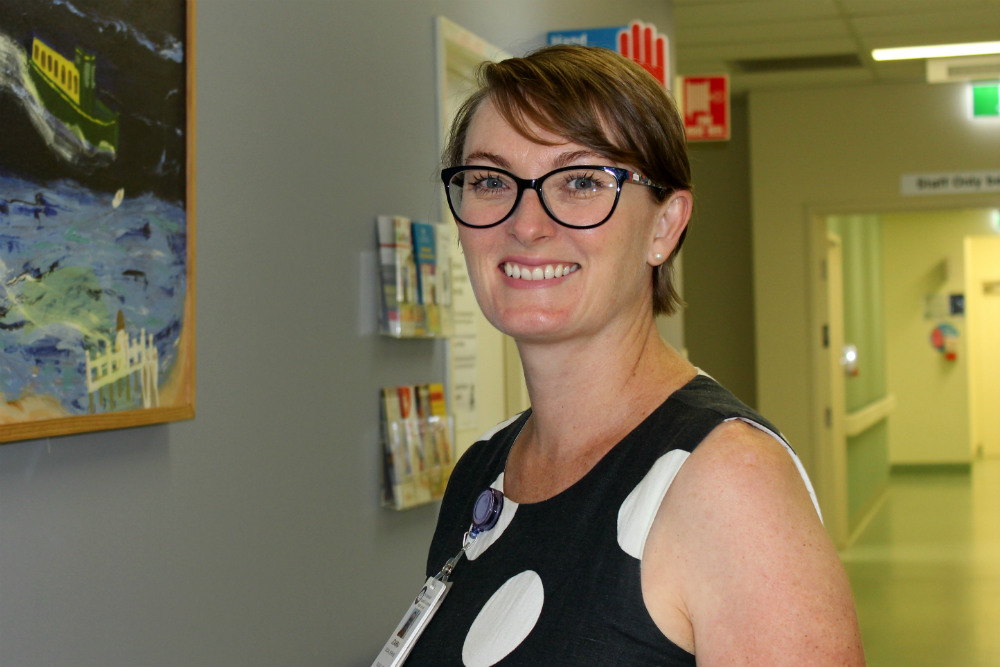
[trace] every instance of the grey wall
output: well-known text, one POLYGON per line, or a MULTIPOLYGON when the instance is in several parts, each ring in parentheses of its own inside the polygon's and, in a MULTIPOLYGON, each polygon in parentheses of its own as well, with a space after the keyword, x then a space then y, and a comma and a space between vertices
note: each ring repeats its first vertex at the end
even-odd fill
POLYGON ((512 53, 541 44, 547 30, 622 24, 639 17, 668 32, 672 17, 670 0, 622 0, 612 3, 518 0, 369 1, 199 0, 197 45, 197 418, 190 422, 12 444, 0 447, 0 665, 251 665, 305 664, 368 665, 420 584, 437 506, 396 513, 378 507, 377 387, 445 379, 442 343, 385 340, 372 334, 374 291, 362 257, 373 250, 375 214, 398 213, 426 219, 440 219, 436 181, 437 139, 433 18, 440 13, 512 53))
POLYGON ((690 360, 717 379, 750 406, 756 406, 756 384, 751 210, 750 201, 750 146, 746 96, 731 101, 731 140, 724 142, 696 142, 689 145, 695 198, 694 211, 684 244, 684 298, 688 305, 684 312, 684 337, 690 360))

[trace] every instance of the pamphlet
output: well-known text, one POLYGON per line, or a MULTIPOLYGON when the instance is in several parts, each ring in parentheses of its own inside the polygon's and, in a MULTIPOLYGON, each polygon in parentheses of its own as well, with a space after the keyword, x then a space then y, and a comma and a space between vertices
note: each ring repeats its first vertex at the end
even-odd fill
POLYGON ((455 452, 452 445, 452 421, 447 411, 443 384, 434 383, 425 385, 386 387, 381 389, 383 471, 383 503, 395 509, 403 509, 427 503, 442 497, 455 462, 455 452))
POLYGON ((377 237, 379 249, 379 273, 381 288, 380 330, 384 334, 396 337, 449 337, 451 329, 451 299, 450 242, 453 237, 451 228, 439 223, 415 222, 404 216, 380 215, 377 219, 377 237))

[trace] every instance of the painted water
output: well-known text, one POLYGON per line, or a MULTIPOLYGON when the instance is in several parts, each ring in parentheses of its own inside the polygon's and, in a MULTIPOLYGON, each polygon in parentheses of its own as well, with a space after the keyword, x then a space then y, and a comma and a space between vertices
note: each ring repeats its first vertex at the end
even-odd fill
POLYGON ((56 397, 68 414, 88 413, 90 404, 84 375, 87 351, 98 352, 115 338, 119 311, 130 336, 143 331, 153 336, 159 356, 159 377, 166 378, 177 359, 187 285, 187 244, 185 211, 148 193, 134 198, 124 197, 116 209, 113 195, 96 193, 70 180, 43 185, 11 177, 0 177, 0 392, 8 402, 28 396, 56 397))

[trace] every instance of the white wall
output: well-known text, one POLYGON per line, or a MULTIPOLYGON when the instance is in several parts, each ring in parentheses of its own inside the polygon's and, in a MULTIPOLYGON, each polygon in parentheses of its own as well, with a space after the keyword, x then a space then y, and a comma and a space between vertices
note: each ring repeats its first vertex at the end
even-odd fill
POLYGON ((905 197, 900 194, 900 174, 995 169, 1000 161, 1000 135, 995 124, 971 124, 963 110, 966 99, 964 86, 953 84, 929 85, 918 83, 874 86, 845 86, 792 92, 766 91, 750 94, 751 155, 758 392, 758 406, 799 447, 808 468, 813 469, 820 436, 822 406, 813 399, 817 373, 813 347, 820 338, 811 325, 811 306, 816 296, 808 291, 816 268, 810 265, 817 214, 868 213, 995 205, 1000 196, 970 196, 905 197))
MULTIPOLYGON (((1000 403, 1000 375, 996 372, 1000 365, 1000 347, 995 342, 1000 339, 1000 295, 996 291, 996 286, 1000 281, 1000 235, 967 237, 965 246, 966 268, 966 299, 969 360, 972 447, 974 454, 992 458, 1000 458, 1000 413, 995 409, 1000 403)), ((1000 222, 1000 211, 993 210, 993 224, 1000 222)))
POLYGON ((514 54, 542 43, 546 30, 618 25, 639 17, 667 31, 673 17, 669 0, 572 1, 394 0, 199 0, 198 5, 197 418, 190 422, 0 446, 0 665, 264 665, 297 664, 368 665, 420 584, 437 506, 397 514, 378 507, 377 387, 444 379, 443 345, 433 342, 384 340, 372 334, 375 291, 360 259, 374 248, 373 217, 380 212, 439 219, 433 18, 440 13, 514 54))
POLYGON ((968 210, 911 212, 882 215, 885 324, 887 347, 886 361, 889 392, 896 397, 896 408, 889 420, 889 458, 891 464, 950 464, 971 462, 973 448, 970 431, 969 366, 976 361, 970 357, 966 316, 949 316, 936 312, 928 318, 924 307, 924 296, 958 294, 965 292, 965 236, 986 235, 993 233, 990 210, 968 210), (950 361, 932 346, 930 338, 933 328, 943 323, 952 325, 958 332, 956 360, 950 361))

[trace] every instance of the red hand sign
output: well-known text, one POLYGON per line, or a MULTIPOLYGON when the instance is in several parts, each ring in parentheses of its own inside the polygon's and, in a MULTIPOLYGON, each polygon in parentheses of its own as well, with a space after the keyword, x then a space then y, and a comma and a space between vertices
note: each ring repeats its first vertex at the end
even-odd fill
POLYGON ((638 21, 633 21, 628 28, 618 34, 619 52, 624 56, 638 63, 653 75, 666 88, 666 39, 663 35, 657 34, 655 27, 638 21))

